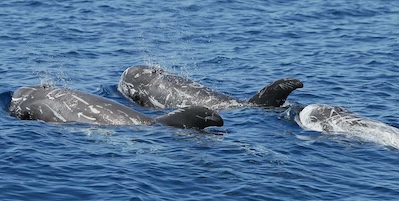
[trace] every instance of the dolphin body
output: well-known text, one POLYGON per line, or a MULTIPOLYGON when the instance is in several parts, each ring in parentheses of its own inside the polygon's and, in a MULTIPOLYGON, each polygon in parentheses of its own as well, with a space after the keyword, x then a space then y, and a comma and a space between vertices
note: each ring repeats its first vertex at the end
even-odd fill
POLYGON ((30 87, 22 87, 18 89, 13 93, 9 109, 11 115, 23 120, 39 120, 47 122, 74 122, 104 125, 150 125, 155 123, 159 123, 180 128, 197 128, 202 129, 211 126, 223 126, 223 120, 218 113, 207 108, 198 106, 188 107, 173 111, 160 117, 152 118, 144 115, 123 105, 103 97, 65 88, 61 88, 44 86, 32 86, 30 87))
POLYGON ((160 68, 149 66, 141 65, 127 68, 122 75, 117 89, 126 97, 130 100, 137 103, 142 106, 157 108, 179 108, 194 105, 203 106, 214 109, 220 109, 233 107, 237 107, 245 105, 268 106, 278 107, 282 105, 288 96, 293 90, 303 87, 303 83, 297 79, 289 78, 280 79, 270 84, 264 88, 247 101, 242 101, 237 99, 215 91, 198 83, 183 77, 169 73, 160 68))
POLYGON ((319 132, 331 134, 344 134, 350 137, 353 137, 380 144, 394 147, 399 149, 399 129, 379 121, 363 117, 342 107, 323 104, 311 104, 306 106, 299 104, 294 104, 284 114, 286 119, 293 119, 298 125, 307 130, 317 131, 319 132))

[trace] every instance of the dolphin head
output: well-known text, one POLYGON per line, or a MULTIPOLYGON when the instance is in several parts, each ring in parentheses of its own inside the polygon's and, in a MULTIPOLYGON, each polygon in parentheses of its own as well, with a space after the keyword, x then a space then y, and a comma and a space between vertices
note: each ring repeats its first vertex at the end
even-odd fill
POLYGON ((21 119, 30 119, 31 113, 31 111, 25 110, 21 108, 23 108, 37 96, 41 96, 40 92, 38 93, 41 89, 45 88, 45 86, 31 86, 29 87, 21 87, 16 90, 12 94, 11 100, 9 105, 8 110, 12 116, 16 116, 21 119))
POLYGON ((305 107, 299 114, 299 118, 297 122, 303 127, 309 129, 322 132, 332 132, 338 126, 344 124, 352 125, 357 124, 361 124, 358 122, 359 118, 355 114, 341 107, 322 104, 312 104, 305 107))
POLYGON ((324 121, 331 118, 338 116, 346 116, 352 113, 349 112, 349 111, 341 107, 322 104, 313 104, 306 106, 300 113, 300 117, 301 119, 305 119, 309 118, 311 122, 312 121, 324 121))
POLYGON ((224 123, 222 118, 216 111, 208 109, 209 108, 198 106, 192 106, 180 109, 171 112, 165 115, 156 118, 157 122, 167 125, 182 128, 194 128, 203 129, 210 126, 223 126, 224 123))
POLYGON ((152 80, 156 78, 161 74, 165 72, 164 70, 158 67, 154 66, 139 65, 137 66, 133 66, 128 68, 123 72, 122 77, 121 79, 128 83, 136 84, 145 83, 151 83, 152 80))
POLYGON ((156 79, 160 77, 164 71, 158 67, 152 66, 138 65, 140 66, 135 66, 127 68, 123 73, 120 80, 118 85, 118 89, 124 96, 140 105, 146 105, 146 103, 150 101, 147 96, 149 86, 156 81, 156 79))
POLYGON ((33 86, 31 87, 21 87, 19 88, 15 91, 14 91, 12 96, 13 100, 14 100, 25 97, 33 93, 39 89, 40 88, 42 88, 37 86, 33 86))

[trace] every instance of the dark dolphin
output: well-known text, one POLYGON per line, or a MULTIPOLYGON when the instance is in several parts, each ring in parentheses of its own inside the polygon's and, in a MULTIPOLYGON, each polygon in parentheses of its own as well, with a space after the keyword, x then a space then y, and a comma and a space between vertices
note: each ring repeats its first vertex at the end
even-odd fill
POLYGON ((150 66, 134 66, 125 70, 122 75, 117 89, 127 98, 143 106, 159 108, 176 108, 197 105, 203 106, 214 109, 237 107, 245 105, 268 106, 272 106, 277 107, 283 104, 290 93, 295 89, 303 87, 303 83, 296 79, 290 78, 286 78, 275 81, 264 88, 247 101, 242 101, 237 99, 215 91, 198 83, 183 77, 171 74, 159 68, 150 66))
POLYGON ((34 86, 30 87, 22 87, 18 89, 13 93, 11 102, 9 107, 9 111, 11 115, 24 120, 39 120, 47 122, 76 122, 92 124, 109 125, 150 125, 155 123, 159 123, 180 128, 197 128, 202 129, 209 126, 223 126, 223 121, 217 112, 211 110, 204 107, 189 107, 180 109, 159 117, 153 118, 144 115, 125 106, 103 97, 65 88, 59 88, 44 86, 34 86))

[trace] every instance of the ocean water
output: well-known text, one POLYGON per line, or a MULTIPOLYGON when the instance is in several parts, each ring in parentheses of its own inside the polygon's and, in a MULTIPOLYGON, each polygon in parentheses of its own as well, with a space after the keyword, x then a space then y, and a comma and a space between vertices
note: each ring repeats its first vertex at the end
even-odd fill
POLYGON ((294 122, 281 119, 281 113, 258 107, 247 107, 220 111, 226 126, 219 128, 209 128, 204 131, 179 129, 159 126, 97 126, 82 124, 60 124, 19 120, 8 115, 7 108, 11 92, 21 86, 47 84, 67 87, 103 96, 124 104, 150 116, 160 115, 166 111, 142 108, 124 99, 115 89, 120 76, 129 65, 152 64, 194 80, 221 92, 245 100, 272 81, 284 77, 294 77, 303 81, 305 88, 294 91, 287 100, 304 104, 319 103, 342 106, 365 117, 399 127, 399 1, 382 0, 338 1, 309 0, 191 1, 139 1, 117 0, 113 1, 75 0, 45 1, 23 0, 2 0, 0 4, 0 107, 0 200, 396 200, 399 195, 399 149, 344 134, 326 134, 302 129, 294 122))

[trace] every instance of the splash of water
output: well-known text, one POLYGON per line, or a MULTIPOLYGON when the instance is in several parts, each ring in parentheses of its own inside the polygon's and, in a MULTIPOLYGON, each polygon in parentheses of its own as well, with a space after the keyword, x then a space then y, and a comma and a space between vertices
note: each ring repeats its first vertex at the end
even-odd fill
POLYGON ((64 87, 66 87, 69 85, 69 81, 71 81, 67 78, 67 74, 63 71, 59 72, 47 71, 35 71, 34 74, 38 76, 40 81, 40 85, 43 86, 55 86, 58 84, 59 84, 64 87))

